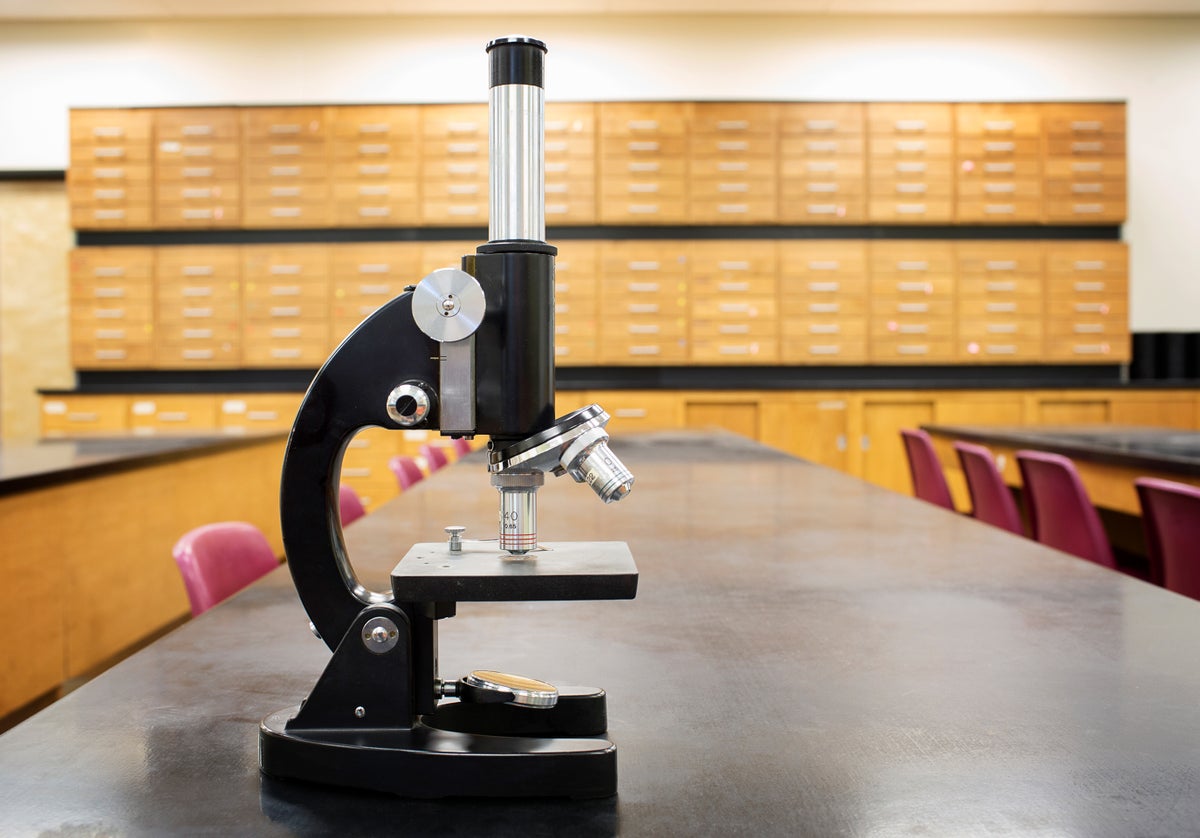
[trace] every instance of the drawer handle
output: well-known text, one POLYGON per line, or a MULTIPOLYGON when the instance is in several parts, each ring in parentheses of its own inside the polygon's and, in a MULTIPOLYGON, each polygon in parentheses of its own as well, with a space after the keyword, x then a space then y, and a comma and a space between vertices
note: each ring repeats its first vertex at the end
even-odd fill
POLYGON ((628 212, 632 214, 657 214, 659 211, 659 206, 656 204, 633 204, 628 206, 628 212))
POLYGON ((272 135, 294 135, 299 134, 301 130, 301 125, 294 123, 280 123, 276 124, 271 124, 268 128, 268 133, 272 135))
POLYGON ((825 293, 837 292, 840 288, 840 282, 834 281, 826 281, 824 282, 809 282, 807 287, 810 292, 825 293))
POLYGON ((547 174, 560 174, 568 172, 568 164, 564 162, 547 162, 545 165, 545 170, 547 174))
POLYGON ((634 120, 627 122, 627 129, 633 131, 652 131, 660 129, 658 120, 634 120))
POLYGON ((1098 132, 1103 130, 1103 122, 1096 120, 1089 120, 1085 121, 1071 121, 1071 130, 1078 132, 1098 132))
POLYGON ((297 339, 301 337, 302 333, 300 328, 293 327, 291 328, 273 328, 269 331, 272 339, 297 339))
POLYGON ((896 209, 897 213, 905 215, 912 214, 923 214, 927 211, 926 204, 897 204, 896 209))
POLYGON ((833 215, 838 213, 838 206, 835 204, 807 204, 805 209, 807 214, 814 215, 833 215))
POLYGON ((741 161, 719 161, 716 168, 720 172, 730 173, 733 172, 745 172, 749 170, 749 163, 741 161))
POLYGON ((196 339, 212 339, 215 332, 211 329, 192 329, 186 329, 182 330, 182 336, 185 340, 196 339))
POLYGON ((1010 194, 1015 193, 1015 183, 989 183, 984 185, 984 192, 990 194, 1010 194))
POLYGON ((1104 143, 1097 141, 1090 141, 1086 142, 1073 142, 1071 148, 1073 153, 1102 153, 1104 148, 1104 143))
POLYGON ((628 327, 628 333, 633 334, 659 334, 662 328, 657 324, 630 324, 628 327))
POLYGON ((191 319, 200 319, 212 317, 214 310, 210 307, 184 307, 181 313, 183 317, 191 319))
POLYGON ((563 303, 556 303, 555 308, 555 314, 568 314, 570 310, 569 304, 563 303))
POLYGON ((747 261, 719 261, 718 264, 719 269, 723 271, 748 271, 750 268, 750 263, 747 261))
POLYGON ((836 120, 826 119, 809 119, 804 122, 806 130, 817 132, 828 132, 837 130, 838 124, 836 120))
POLYGON ((544 125, 546 132, 563 132, 568 130, 569 126, 569 122, 566 120, 547 120, 544 125))
POLYGON ((98 148, 94 150, 94 158, 101 159, 119 159, 125 157, 125 150, 122 148, 98 148))
POLYGON ((270 216, 277 218, 295 218, 301 216, 301 208, 297 207, 272 207, 270 210, 270 216))
POLYGON ((1012 281, 988 281, 985 286, 986 290, 990 292, 1012 292, 1016 290, 1016 283, 1012 281))
POLYGON ((718 183, 718 192, 723 193, 745 193, 749 192, 749 184, 745 183, 718 183))
POLYGON ((899 334, 928 334, 929 330, 928 324, 900 324, 897 330, 899 334))
POLYGON ((1072 172, 1077 173, 1101 173, 1103 170, 1103 163, 1099 162, 1073 162, 1070 167, 1072 172))
POLYGON ((985 306, 985 311, 992 313, 1014 313, 1017 311, 1017 307, 1016 303, 987 303, 985 306))
POLYGON ((302 353, 300 349, 296 348, 272 348, 270 352, 271 357, 279 359, 292 359, 300 357, 302 353))
POLYGON ((93 170, 93 175, 98 179, 124 179, 124 170, 120 168, 97 168, 93 170))
POLYGON ((929 262, 921 260, 905 260, 897 262, 897 269, 901 271, 925 271, 929 270, 929 262))
POLYGON ((451 215, 478 215, 480 207, 473 205, 465 205, 463 206, 452 206, 448 207, 448 213, 451 215))
POLYGON ((181 289, 182 296, 186 298, 205 297, 210 297, 213 293, 213 286, 186 286, 181 289))
POLYGON ((207 178, 212 177, 214 171, 212 167, 187 167, 182 169, 182 177, 187 178, 207 178))
POLYGON ((897 310, 902 313, 927 313, 929 310, 929 303, 899 303, 897 306, 897 310))
POLYGON ((750 289, 750 282, 722 282, 718 284, 718 290, 724 292, 744 292, 750 289))
POLYGON ((1110 346, 1105 342, 1100 344, 1078 344, 1073 346, 1072 350, 1074 354, 1086 355, 1107 354, 1110 352, 1110 346))
POLYGON ((384 284, 360 284, 358 288, 359 294, 363 296, 383 296, 390 295, 392 286, 384 284))
POLYGON ((106 266, 102 267, 97 267, 93 269, 93 275, 97 277, 108 278, 125 276, 126 271, 124 267, 116 266, 106 266))
POLYGON ((1077 184, 1072 184, 1071 189, 1072 193, 1077 194, 1098 194, 1103 192, 1103 184, 1099 183, 1079 183, 1077 184))
POLYGON ((645 346, 635 346, 629 347, 628 354, 633 355, 657 355, 661 354, 661 348, 657 345, 647 345, 645 346))
POLYGON ((721 324, 718 329, 718 333, 724 335, 735 335, 748 334, 750 330, 749 324, 721 324))
POLYGON ((447 146, 447 153, 452 154, 475 154, 479 152, 480 146, 478 143, 449 143, 447 146))
POLYGON ((914 344, 912 345, 901 345, 897 346, 897 353, 903 355, 921 355, 928 354, 930 346, 922 344, 914 344))
POLYGON ((479 165, 475 163, 456 163, 447 165, 447 173, 454 175, 466 175, 477 174, 479 170, 479 165))
POLYGON ((619 408, 614 411, 614 415, 618 418, 628 419, 641 418, 647 418, 648 410, 640 408, 619 408))
POLYGON ((117 220, 125 218, 126 214, 124 210, 120 209, 112 209, 108 210, 97 210, 93 212, 93 217, 97 220, 117 220))
POLYGON ((123 340, 126 336, 126 329, 97 329, 94 333, 94 337, 99 340, 123 340))
POLYGON ((841 346, 836 344, 832 345, 814 345, 809 347, 809 354, 814 355, 833 355, 840 354, 841 346))
POLYGON ((1078 292, 1092 292, 1103 291, 1105 288, 1105 283, 1102 281, 1081 281, 1073 283, 1073 289, 1078 292))
POLYGON ((1014 260, 989 260, 984 263, 987 271, 1015 271, 1018 263, 1014 260))
POLYGON ((895 172, 902 174, 913 174, 926 172, 927 164, 922 162, 897 162, 895 166, 895 172))
POLYGON ((212 276, 215 274, 215 266, 209 265, 184 265, 181 270, 182 275, 187 277, 212 276))
POLYGON ((810 334, 819 334, 821 335, 840 334, 840 325, 836 324, 811 324, 808 330, 810 334))
POLYGON ((1091 204, 1073 204, 1072 209, 1074 214, 1095 214, 1103 212, 1103 204, 1089 203, 1091 204))
POLYGON ((119 309, 99 309, 95 310, 94 315, 97 319, 125 319, 125 310, 117 308, 119 309))
POLYGON ((729 152, 746 151, 749 147, 749 143, 745 141, 723 141, 717 143, 717 149, 720 151, 729 152))
POLYGON ((282 198, 299 197, 302 191, 300 187, 292 186, 287 187, 272 187, 270 190, 270 196, 273 198, 282 198))
POLYGON ((660 144, 655 141, 635 141, 628 143, 628 150, 632 152, 654 152, 660 150, 660 144))
POLYGON ((743 131, 749 128, 749 120, 722 120, 717 122, 717 129, 723 131, 743 131))
POLYGON ((1073 263, 1075 271, 1100 271, 1104 270, 1106 266, 1106 262, 1102 260, 1077 260, 1073 263))
POLYGON ((473 195, 479 193, 479 186, 476 184, 452 184, 447 187, 448 194, 453 195, 473 195))
MULTIPOLYGON (((68 422, 77 423, 93 423, 99 421, 99 415, 94 412, 68 412, 66 418, 68 422)), ((53 412, 48 410, 47 412, 53 412)))
POLYGON ((358 133, 363 134, 382 134, 390 132, 392 126, 388 123, 368 123, 358 125, 358 133))
POLYGON ((390 171, 390 166, 381 164, 373 164, 369 165, 361 165, 358 167, 360 175, 375 176, 382 176, 387 175, 390 171))
POLYGON ((628 313, 637 314, 647 314, 659 312, 660 308, 659 304, 629 304, 626 308, 628 313))
POLYGON ((390 216, 391 212, 391 208, 386 206, 366 206, 358 208, 358 213, 360 217, 377 218, 390 216))
POLYGON ((544 150, 549 153, 565 152, 570 147, 566 141, 554 141, 544 143, 544 150))
POLYGON ((291 306, 287 307, 281 306, 278 306, 269 308, 269 315, 272 317, 299 317, 301 314, 301 308, 297 306, 291 306))
POLYGON ((719 347, 719 354, 724 355, 745 355, 752 354, 757 350, 757 345, 723 345, 719 347))
POLYGON ((363 155, 387 155, 391 150, 391 145, 386 143, 371 143, 369 144, 360 144, 358 148, 359 153, 363 155))
MULTIPOLYGON (((181 357, 185 360, 209 360, 215 357, 215 352, 211 349, 184 349, 181 357)), ((165 421, 172 421, 164 415, 160 417, 165 421)), ((186 421, 186 413, 185 418, 177 421, 186 421)))
POLYGON ((633 162, 628 164, 627 170, 632 173, 638 173, 657 172, 661 169, 661 164, 657 162, 633 162))
POLYGON ((125 136, 125 131, 123 126, 95 126, 92 133, 94 137, 107 139, 120 138, 125 136))
POLYGON ((465 121, 451 121, 446 124, 446 129, 448 133, 454 133, 458 134, 467 133, 474 133, 479 130, 478 123, 474 121, 467 122, 465 121))
POLYGON ((994 215, 1007 215, 1015 213, 1015 205, 1011 204, 986 204, 984 209, 985 214, 994 215))
POLYGON ((840 303, 813 303, 808 305, 808 311, 811 313, 821 314, 836 313, 840 311, 840 303))
POLYGON ((895 130, 903 132, 912 132, 925 131, 927 127, 926 121, 918 119, 895 120, 895 130))
POLYGON ((740 214, 747 213, 750 207, 746 204, 722 204, 718 206, 718 212, 722 214, 740 214))
POLYGON ((987 324, 985 331, 989 334, 1015 334, 1017 331, 1017 326, 1014 324, 987 324))
POLYGON ((96 189, 93 193, 95 200, 120 200, 124 198, 126 193, 124 189, 96 189))
POLYGON ((659 190, 659 184, 655 183, 631 183, 633 184, 628 184, 627 191, 631 193, 639 193, 643 194, 648 193, 657 193, 659 190))
POLYGON ((840 186, 836 183, 810 182, 806 187, 808 192, 817 193, 835 193, 839 191, 840 186))
POLYGON ((814 271, 836 271, 840 269, 840 262, 837 260, 812 260, 807 263, 808 269, 814 271))
POLYGON ((301 175, 301 168, 298 166, 271 166, 269 169, 269 175, 276 177, 294 177, 301 175))
POLYGON ((984 130, 990 132, 1008 132, 1015 130, 1015 122, 1012 120, 986 120, 983 124, 984 130))
POLYGON ((182 156, 187 157, 211 157, 213 153, 211 146, 185 146, 182 150, 182 156))
POLYGON ((214 218, 217 214, 214 209, 206 208, 186 208, 182 210, 182 218, 186 220, 202 220, 214 218))
POLYGON ((185 199, 208 199, 214 197, 215 190, 211 187, 202 187, 200 188, 185 188, 181 190, 181 197, 185 199))
POLYGON ((916 141, 896 141, 894 146, 896 151, 902 153, 924 153, 927 149, 927 143, 921 139, 916 141))
POLYGON ((298 285, 292 285, 288 286, 271 286, 269 292, 271 296, 298 296, 301 292, 301 287, 298 285))
POLYGON ((1015 143, 1010 141, 1002 142, 985 142, 983 146, 984 151, 988 153, 1002 153, 1015 151, 1015 143))
POLYGON ((124 298, 126 293, 125 289, 120 287, 96 287, 93 293, 95 298, 108 299, 124 298))
POLYGON ((294 156, 300 154, 301 150, 300 145, 274 145, 269 147, 269 153, 273 156, 294 156))
POLYGON ((569 210, 569 204, 550 203, 544 204, 544 212, 548 215, 559 215, 566 214, 569 210))
POLYGON ((109 361, 124 360, 127 356, 127 352, 123 349, 101 349, 94 352, 94 357, 98 360, 111 360, 109 361))
POLYGON ((840 144, 835 141, 821 140, 823 141, 809 141, 805 143, 806 150, 811 153, 836 153, 840 144))
POLYGON ((1076 324, 1073 329, 1074 332, 1078 334, 1100 334, 1104 332, 1104 324, 1076 324))
POLYGON ((389 185, 368 185, 358 187, 358 195, 365 197, 375 197, 388 196, 392 193, 389 185))
POLYGON ((569 184, 563 183, 547 183, 544 190, 547 195, 554 194, 564 194, 569 193, 570 189, 569 184))
POLYGON ((924 194, 927 190, 927 185, 923 183, 901 183, 896 185, 896 189, 897 193, 906 194, 924 194))
POLYGON ((723 303, 719 304, 718 309, 721 313, 733 313, 756 314, 756 310, 748 303, 738 302, 736 303, 723 303))
POLYGON ((933 287, 931 283, 927 282, 915 282, 903 281, 897 283, 897 289, 901 292, 916 292, 929 294, 933 292, 933 287))
POLYGON ((836 173, 839 165, 835 162, 821 161, 811 161, 806 163, 806 171, 816 173, 836 173))
POLYGON ((1005 174, 1015 172, 1015 164, 1011 162, 985 162, 983 165, 984 172, 991 174, 1005 174))
POLYGON ((1105 314, 1109 313, 1109 307, 1103 303, 1077 303, 1073 305, 1073 310, 1078 313, 1082 313, 1105 314))
POLYGON ((633 293, 655 293, 660 291, 660 284, 656 282, 630 282, 627 286, 627 290, 633 293))
POLYGON ((278 264, 270 266, 269 273, 274 276, 287 275, 299 275, 301 272, 301 265, 295 264, 278 264))
POLYGON ((1018 348, 1014 345, 989 345, 991 344, 985 346, 985 353, 993 355, 1008 355, 1015 354, 1018 348))

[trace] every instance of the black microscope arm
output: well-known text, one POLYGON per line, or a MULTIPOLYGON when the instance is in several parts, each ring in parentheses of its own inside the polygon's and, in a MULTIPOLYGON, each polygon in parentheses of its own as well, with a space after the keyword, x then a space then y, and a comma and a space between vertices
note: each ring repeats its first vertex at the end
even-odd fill
POLYGON ((438 344, 419 330, 412 317, 412 292, 405 293, 381 307, 350 334, 317 372, 304 398, 286 446, 281 483, 281 527, 287 562, 302 603, 320 637, 333 650, 365 605, 391 601, 391 594, 368 591, 358 580, 349 562, 339 520, 338 483, 344 451, 356 432, 367 427, 401 428, 386 409, 390 392, 403 383, 420 382, 431 396, 428 416, 417 428, 438 429, 436 392, 438 344))

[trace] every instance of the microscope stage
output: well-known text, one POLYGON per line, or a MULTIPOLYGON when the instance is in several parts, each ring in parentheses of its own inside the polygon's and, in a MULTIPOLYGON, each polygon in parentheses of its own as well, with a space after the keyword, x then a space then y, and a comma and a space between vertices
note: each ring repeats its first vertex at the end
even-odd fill
POLYGON ((499 549, 495 541, 464 541, 461 553, 451 553, 446 542, 416 543, 392 571, 392 586, 396 602, 532 601, 561 600, 610 600, 635 598, 638 578, 637 569, 627 544, 623 542, 549 542, 521 557, 512 556, 499 549))

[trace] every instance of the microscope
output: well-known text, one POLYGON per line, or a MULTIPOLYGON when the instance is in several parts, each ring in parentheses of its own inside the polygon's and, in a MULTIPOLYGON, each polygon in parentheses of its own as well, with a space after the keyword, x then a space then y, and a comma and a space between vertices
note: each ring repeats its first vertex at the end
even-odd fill
POLYGON ((554 247, 544 242, 544 43, 527 37, 505 37, 486 45, 490 63, 490 240, 462 258, 462 269, 438 269, 372 314, 345 339, 315 375, 300 407, 287 444, 281 482, 281 525, 288 566, 313 630, 332 650, 332 657, 305 701, 267 716, 259 730, 260 766, 265 775, 428 798, 455 796, 516 797, 533 796, 602 797, 616 794, 616 749, 607 738, 606 695, 598 688, 557 688, 549 683, 486 669, 444 678, 438 667, 437 621, 455 616, 459 602, 633 599, 639 575, 627 545, 621 542, 538 542, 535 499, 547 472, 588 484, 605 503, 619 501, 632 490, 633 476, 608 447, 607 414, 594 404, 554 420, 554 247), (446 527, 448 542, 415 544, 391 571, 391 592, 369 591, 358 578, 348 558, 338 515, 338 487, 343 453, 357 430, 375 426, 393 429, 431 429, 452 437, 488 436, 488 472, 499 499, 499 533, 496 541, 466 541, 460 527, 446 527))

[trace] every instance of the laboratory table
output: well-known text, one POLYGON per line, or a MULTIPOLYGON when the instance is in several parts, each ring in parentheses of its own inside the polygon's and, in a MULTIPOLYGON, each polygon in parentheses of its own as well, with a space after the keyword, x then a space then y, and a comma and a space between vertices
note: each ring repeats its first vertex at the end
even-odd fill
MULTIPOLYGON (((619 795, 603 800, 413 800, 264 778, 257 769, 257 725, 263 717, 306 696, 330 654, 311 634, 285 568, 163 638, 0 738, 0 835, 656 835, 1058 835, 1107 836, 1196 834, 1200 817, 1200 604, 924 503, 729 436, 679 434, 617 440, 613 446, 638 476, 632 495, 607 507, 562 477, 540 490, 539 530, 544 540, 627 539, 640 568, 640 589, 632 602, 466 603, 440 628, 443 675, 494 667, 560 683, 602 685, 609 693, 610 733, 619 750, 619 795)), ((479 453, 441 471, 346 530, 349 551, 366 583, 379 587, 412 541, 438 540, 447 524, 466 525, 468 537, 492 537, 497 505, 479 453)))

